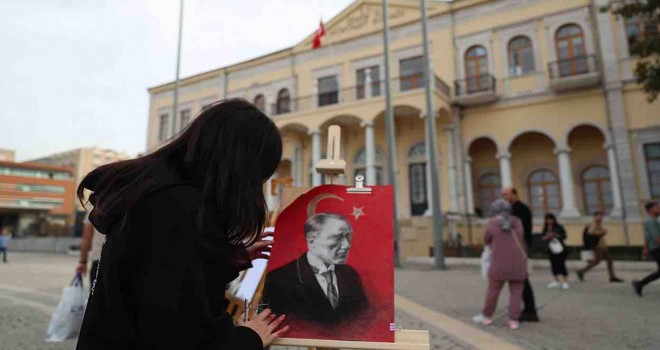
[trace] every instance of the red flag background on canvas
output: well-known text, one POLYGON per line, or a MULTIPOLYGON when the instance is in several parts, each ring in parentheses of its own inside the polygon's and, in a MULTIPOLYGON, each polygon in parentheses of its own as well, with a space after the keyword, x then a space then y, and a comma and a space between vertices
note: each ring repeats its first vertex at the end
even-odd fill
MULTIPOLYGON (((293 314, 287 314, 285 323, 291 327, 284 337, 291 338, 305 338, 366 341, 377 342, 394 342, 394 334, 390 329, 390 324, 394 322, 394 268, 393 253, 394 249, 393 230, 393 188, 389 186, 372 186, 372 194, 355 194, 347 193, 347 186, 323 185, 312 189, 297 199, 281 213, 276 223, 273 248, 267 271, 272 272, 296 260, 308 251, 308 246, 304 232, 304 226, 311 210, 316 213, 327 213, 340 214, 348 220, 353 230, 352 241, 347 264, 359 275, 369 306, 361 316, 349 321, 328 325, 321 325, 307 322, 293 314)), ((342 287, 339 286, 339 296, 342 297, 342 287)))
POLYGON ((324 26, 322 20, 319 25, 319 27, 314 37, 313 42, 313 49, 316 49, 320 47, 321 45, 321 37, 325 35, 325 31, 324 26))

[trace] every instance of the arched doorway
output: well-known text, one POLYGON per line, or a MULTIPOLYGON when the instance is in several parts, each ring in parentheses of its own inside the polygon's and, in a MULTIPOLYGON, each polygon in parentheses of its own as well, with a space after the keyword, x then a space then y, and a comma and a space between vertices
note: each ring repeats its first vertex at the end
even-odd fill
POLYGON ((511 159, 511 182, 522 200, 527 202, 534 216, 540 217, 549 212, 559 214, 562 208, 561 191, 559 176, 558 159, 555 153, 556 145, 555 141, 545 134, 537 131, 530 131, 521 134, 514 139, 509 148, 511 159))
POLYGON ((501 179, 499 165, 496 157, 498 148, 496 144, 492 139, 486 137, 482 137, 471 142, 468 148, 468 152, 472 177, 467 180, 471 181, 473 190, 473 210, 478 216, 485 217, 489 216, 489 209, 491 202, 498 198, 501 190, 501 179))

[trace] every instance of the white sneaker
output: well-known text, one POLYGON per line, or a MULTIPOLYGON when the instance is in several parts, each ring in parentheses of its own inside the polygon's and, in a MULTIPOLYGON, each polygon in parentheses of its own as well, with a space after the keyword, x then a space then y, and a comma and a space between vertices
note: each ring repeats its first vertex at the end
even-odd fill
POLYGON ((493 320, 490 318, 485 317, 483 314, 481 314, 474 316, 472 319, 473 323, 482 325, 487 326, 491 325, 493 324, 493 320))
POLYGON ((558 288, 562 287, 561 286, 561 284, 555 281, 550 282, 547 286, 547 288, 553 289, 558 288))
POLYGON ((561 285, 561 289, 566 290, 568 290, 570 287, 568 283, 565 282, 561 285))
POLYGON ((508 323, 508 326, 510 330, 516 330, 520 328, 520 323, 518 321, 514 320, 510 320, 508 323))

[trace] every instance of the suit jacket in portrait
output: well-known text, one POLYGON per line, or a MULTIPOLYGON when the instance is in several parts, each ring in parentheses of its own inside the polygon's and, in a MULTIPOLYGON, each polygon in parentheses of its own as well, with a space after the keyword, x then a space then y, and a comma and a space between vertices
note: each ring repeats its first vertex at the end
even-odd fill
POLYGON ((335 273, 337 277, 337 285, 339 293, 339 306, 334 310, 316 278, 305 253, 297 259, 283 266, 268 273, 265 280, 263 300, 274 313, 303 318, 309 321, 315 321, 321 323, 335 323, 339 321, 347 321, 357 316, 367 308, 368 302, 359 276, 353 268, 345 264, 335 266, 335 273))

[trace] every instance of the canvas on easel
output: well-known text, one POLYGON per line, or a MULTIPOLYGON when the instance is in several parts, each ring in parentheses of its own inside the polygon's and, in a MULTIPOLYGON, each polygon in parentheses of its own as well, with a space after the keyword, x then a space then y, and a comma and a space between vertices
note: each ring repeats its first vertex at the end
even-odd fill
POLYGON ((351 193, 348 186, 326 185, 314 188, 299 197, 279 215, 275 230, 275 238, 264 287, 262 303, 278 314, 286 314, 287 324, 291 326, 286 338, 343 340, 376 342, 394 342, 394 334, 390 326, 394 322, 393 229, 393 192, 390 186, 370 187, 370 194, 351 193))

